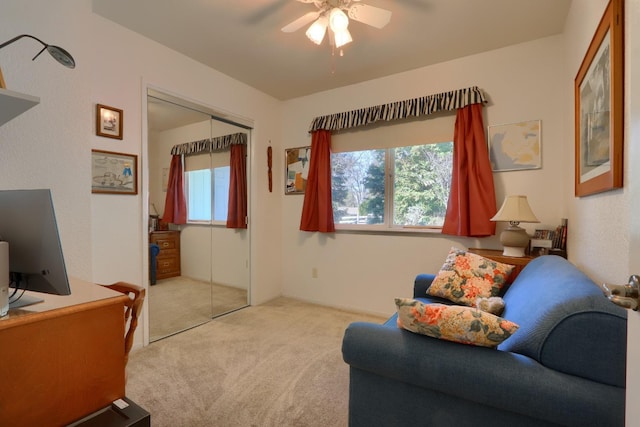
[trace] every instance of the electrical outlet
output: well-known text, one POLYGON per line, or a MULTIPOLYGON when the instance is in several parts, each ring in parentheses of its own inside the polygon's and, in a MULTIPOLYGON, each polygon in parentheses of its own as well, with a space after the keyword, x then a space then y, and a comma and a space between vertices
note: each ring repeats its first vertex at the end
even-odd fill
POLYGON ((313 267, 311 271, 311 274, 312 278, 318 278, 318 269, 315 267, 313 267))

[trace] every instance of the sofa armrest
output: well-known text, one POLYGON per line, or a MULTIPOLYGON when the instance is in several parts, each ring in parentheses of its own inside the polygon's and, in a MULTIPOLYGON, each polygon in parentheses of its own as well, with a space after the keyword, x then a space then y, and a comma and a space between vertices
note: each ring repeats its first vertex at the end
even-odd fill
POLYGON ((431 274, 418 274, 415 279, 414 284, 414 291, 413 298, 422 298, 426 297, 426 292, 435 278, 435 275, 431 274))
POLYGON ((484 405, 564 425, 624 425, 624 389, 595 382, 554 371, 525 356, 493 349, 471 346, 423 336, 394 327, 362 322, 350 324, 346 331, 342 344, 343 359, 353 369, 359 369, 397 381, 432 390, 484 405))

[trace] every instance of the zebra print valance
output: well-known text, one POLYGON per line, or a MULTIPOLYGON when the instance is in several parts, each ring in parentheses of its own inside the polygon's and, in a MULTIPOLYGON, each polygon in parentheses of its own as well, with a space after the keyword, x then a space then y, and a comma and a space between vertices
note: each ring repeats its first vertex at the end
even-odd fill
POLYGON ((432 114, 442 111, 455 110, 473 104, 487 102, 482 90, 475 86, 473 87, 406 100, 366 108, 317 117, 312 121, 309 132, 321 129, 333 131, 371 124, 382 120, 389 121, 398 120, 414 116, 420 116, 432 114))
POLYGON ((247 145, 247 133, 235 133, 228 135, 180 144, 174 146, 171 150, 171 155, 188 155, 206 152, 214 152, 227 151, 231 145, 247 145))

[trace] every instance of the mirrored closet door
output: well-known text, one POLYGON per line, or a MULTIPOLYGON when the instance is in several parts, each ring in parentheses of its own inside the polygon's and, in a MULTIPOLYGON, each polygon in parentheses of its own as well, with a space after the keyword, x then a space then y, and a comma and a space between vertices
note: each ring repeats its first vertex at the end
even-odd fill
MULTIPOLYGON (((237 150, 235 160, 228 145, 230 138, 235 144, 239 138, 249 144, 251 128, 217 116, 214 111, 154 90, 149 89, 147 100, 148 111, 149 209, 149 275, 150 283, 148 296, 150 341, 158 340, 209 321, 213 318, 249 305, 250 264, 249 228, 227 228, 229 195, 236 187, 233 176, 238 171, 237 150), (187 223, 178 225, 163 221, 167 193, 170 189, 169 175, 173 147, 197 147, 182 155, 184 192, 187 205, 187 223)), ((246 176, 248 156, 244 155, 245 185, 249 182, 246 176)))

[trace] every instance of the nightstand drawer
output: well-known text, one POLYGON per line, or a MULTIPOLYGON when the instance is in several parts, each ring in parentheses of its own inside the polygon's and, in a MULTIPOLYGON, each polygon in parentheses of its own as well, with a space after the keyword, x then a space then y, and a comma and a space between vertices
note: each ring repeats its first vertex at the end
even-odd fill
POLYGON ((162 257, 156 259, 156 265, 158 273, 165 272, 174 271, 178 271, 180 268, 179 260, 175 257, 162 257))
POLYGON ((170 239, 156 239, 154 243, 156 243, 160 248, 161 252, 167 250, 176 249, 178 245, 176 240, 172 238, 170 239))

